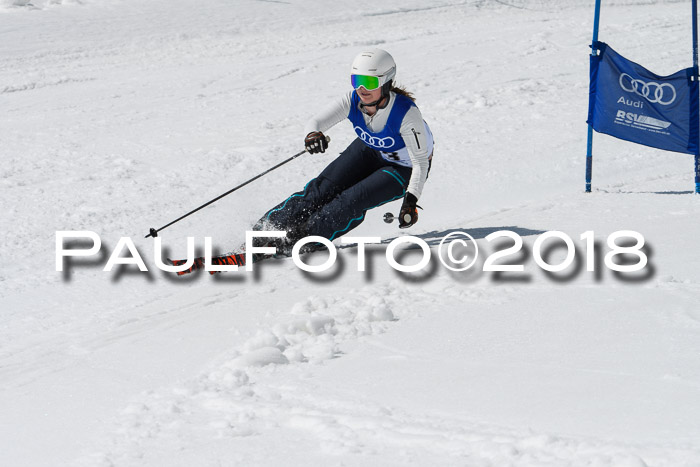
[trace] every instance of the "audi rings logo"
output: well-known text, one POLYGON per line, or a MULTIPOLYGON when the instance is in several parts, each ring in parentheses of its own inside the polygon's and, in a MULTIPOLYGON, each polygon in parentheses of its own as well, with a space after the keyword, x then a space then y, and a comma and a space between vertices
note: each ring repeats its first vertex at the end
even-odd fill
POLYGON ((647 83, 639 79, 635 79, 626 73, 622 73, 619 79, 619 83, 622 89, 627 92, 632 92, 647 99, 651 103, 657 103, 663 105, 669 105, 674 102, 677 96, 674 86, 668 83, 663 83, 651 82, 647 83))
POLYGON ((395 140, 390 137, 380 138, 372 135, 364 130, 358 126, 355 126, 354 129, 360 138, 367 144, 377 149, 384 149, 393 147, 395 144, 395 140))

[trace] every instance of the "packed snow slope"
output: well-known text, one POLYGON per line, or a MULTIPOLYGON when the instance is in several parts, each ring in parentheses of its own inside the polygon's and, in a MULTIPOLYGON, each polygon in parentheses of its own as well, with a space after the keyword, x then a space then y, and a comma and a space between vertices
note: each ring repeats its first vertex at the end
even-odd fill
MULTIPOLYGON (((588 60, 594 3, 569 0, 323 2, 319 1, 7 0, 0 2, 0 259, 0 466, 438 465, 491 466, 700 466, 700 308, 699 198, 693 194, 693 159, 595 135, 593 193, 584 194, 588 60), (398 82, 412 91, 436 138, 435 158, 422 198, 419 224, 404 232, 380 219, 385 211, 398 212, 398 202, 373 211, 352 235, 381 237, 385 243, 409 233, 429 243, 433 258, 423 273, 398 273, 385 260, 385 245, 369 251, 366 271, 357 271, 358 248, 341 248, 337 265, 324 273, 303 273, 289 258, 261 263, 254 271, 177 278, 156 269, 153 240, 144 235, 301 150, 305 120, 349 88, 349 62, 366 46, 389 49, 398 63, 398 82), (608 236, 625 229, 643 235, 648 263, 639 273, 614 273, 605 263, 608 236), (567 270, 546 274, 535 261, 536 240, 549 230, 565 232, 575 244, 575 260, 567 270), (440 240, 454 231, 474 236, 481 253, 468 272, 451 272, 436 259, 440 240), (64 274, 56 271, 56 231, 93 231, 101 237, 101 254, 67 261, 64 274), (484 272, 486 257, 513 244, 512 240, 486 240, 501 229, 523 238, 523 250, 495 262, 524 264, 523 272, 484 272), (102 270, 122 236, 131 238, 149 270, 141 273, 136 266, 102 270)), ((332 146, 326 155, 305 155, 160 233, 164 246, 172 257, 185 257, 187 236, 211 237, 218 251, 235 249, 259 215, 305 185, 354 138, 351 125, 343 123, 329 131, 332 146)), ((629 58, 664 76, 692 64, 690 2, 604 1, 600 38, 629 58)), ((565 260, 564 242, 550 239, 545 257, 553 265, 565 260)), ((403 263, 416 264, 418 250, 404 254, 403 263)), ((327 256, 319 252, 306 260, 321 264, 327 256)))

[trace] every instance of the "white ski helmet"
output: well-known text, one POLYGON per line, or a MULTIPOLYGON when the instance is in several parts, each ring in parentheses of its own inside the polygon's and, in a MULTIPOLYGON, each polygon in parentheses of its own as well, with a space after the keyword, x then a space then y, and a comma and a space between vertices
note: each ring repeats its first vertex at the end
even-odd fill
POLYGON ((387 88, 391 87, 391 83, 396 74, 396 65, 394 59, 387 51, 380 49, 372 49, 374 50, 364 51, 357 55, 352 63, 351 70, 351 81, 354 89, 364 86, 368 90, 373 90, 386 85, 387 88), (378 79, 372 79, 374 77, 378 79))

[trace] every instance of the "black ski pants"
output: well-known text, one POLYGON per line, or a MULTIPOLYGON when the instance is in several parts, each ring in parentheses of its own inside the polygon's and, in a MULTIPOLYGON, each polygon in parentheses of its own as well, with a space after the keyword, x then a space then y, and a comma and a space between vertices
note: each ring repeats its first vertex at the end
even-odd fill
POLYGON ((344 235, 362 223, 368 210, 403 197, 412 171, 410 167, 400 166, 389 162, 382 158, 379 152, 369 147, 361 139, 356 139, 332 162, 326 167, 318 177, 310 181, 302 191, 295 193, 265 214, 255 228, 269 230, 276 229, 290 232, 289 237, 295 241, 308 235, 318 235, 332 240, 344 235))

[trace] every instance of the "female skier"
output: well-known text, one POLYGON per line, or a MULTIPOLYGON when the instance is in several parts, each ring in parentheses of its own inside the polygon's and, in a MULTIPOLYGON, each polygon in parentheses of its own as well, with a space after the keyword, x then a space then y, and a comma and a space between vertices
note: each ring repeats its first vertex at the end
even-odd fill
POLYGON ((289 251, 298 240, 314 234, 332 240, 347 233, 363 222, 366 211, 403 197, 399 218, 399 228, 408 228, 418 221, 417 203, 428 175, 433 153, 433 137, 410 93, 395 85, 396 65, 391 55, 384 50, 376 49, 358 54, 352 63, 351 72, 352 90, 310 120, 306 125, 305 148, 310 153, 324 153, 328 146, 324 132, 346 118, 350 120, 357 137, 347 148, 301 191, 294 194, 270 210, 256 223, 255 230, 287 230, 286 238, 273 242, 281 254, 289 251))
MULTIPOLYGON (((394 85, 396 65, 390 54, 381 48, 359 53, 352 63, 351 82, 354 89, 310 120, 306 126, 305 148, 310 153, 324 153, 328 146, 324 132, 346 118, 350 120, 357 137, 347 148, 301 191, 292 195, 266 213, 252 229, 287 231, 286 237, 272 240, 264 237, 254 238, 254 246, 275 246, 279 255, 289 255, 295 243, 306 236, 319 236, 333 240, 358 226, 364 219, 366 211, 403 197, 399 218, 399 228, 408 228, 418 221, 417 203, 428 175, 433 153, 433 137, 410 93, 394 85)), ((213 265, 239 265, 245 262, 244 253, 234 253, 212 258, 213 265)), ((196 258, 192 267, 177 274, 181 275, 205 267, 204 258, 196 258)), ((310 245, 303 251, 311 251, 321 244, 310 245)), ((182 265, 186 260, 176 260, 173 265, 182 265)))

